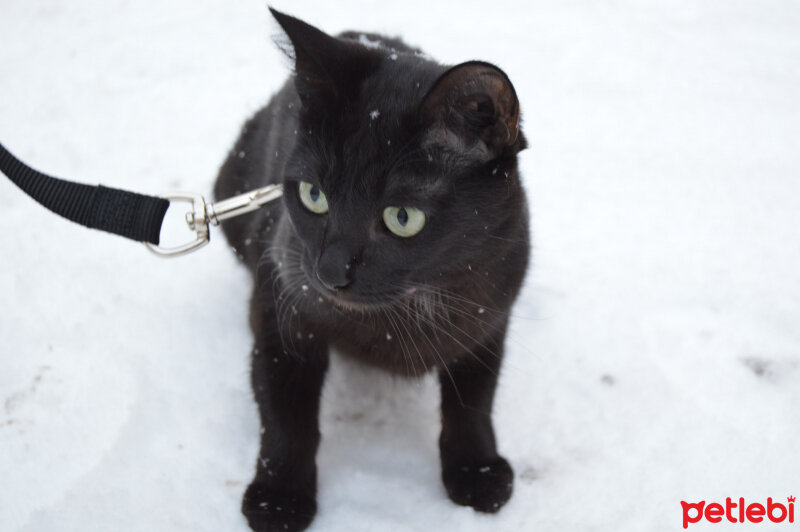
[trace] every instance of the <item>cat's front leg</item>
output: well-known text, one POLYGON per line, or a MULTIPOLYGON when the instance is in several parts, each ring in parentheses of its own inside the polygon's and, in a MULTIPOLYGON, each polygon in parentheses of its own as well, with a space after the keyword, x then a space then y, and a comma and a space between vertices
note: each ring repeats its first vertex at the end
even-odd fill
MULTIPOLYGON (((257 332, 252 367, 252 385, 259 409, 262 430, 259 455, 255 477, 243 496, 242 511, 255 532, 277 531, 299 531, 309 526, 316 512, 316 453, 320 439, 318 419, 320 394, 328 364, 328 353, 326 344, 308 339, 285 349, 276 332, 257 332)), ((264 328, 274 331, 274 324, 264 328)))
POLYGON ((504 324, 501 332, 483 342, 481 346, 440 370, 442 430, 439 442, 442 466, 442 477, 449 497, 457 504, 468 506, 483 512, 496 512, 510 499, 513 487, 513 470, 509 464, 497 451, 491 416, 492 406, 503 349, 505 330, 504 324))

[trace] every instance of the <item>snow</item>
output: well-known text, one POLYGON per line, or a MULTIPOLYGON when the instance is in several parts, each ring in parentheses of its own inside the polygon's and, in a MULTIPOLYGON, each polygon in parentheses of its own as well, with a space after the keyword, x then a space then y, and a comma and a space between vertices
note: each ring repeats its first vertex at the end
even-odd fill
MULTIPOLYGON (((438 478, 438 390, 434 379, 406 382, 335 358, 324 393, 319 458, 319 512, 312 530, 668 531, 681 529, 680 502, 743 497, 755 501, 797 495, 800 466, 796 445, 800 438, 800 116, 800 6, 790 1, 526 2, 505 8, 513 17, 488 25, 482 4, 460 4, 455 22, 451 5, 414 1, 381 6, 359 0, 347 4, 283 2, 275 5, 332 33, 351 28, 402 36, 434 57, 450 63, 479 58, 500 64, 516 84, 530 146, 521 159, 531 206, 535 261, 511 325, 495 413, 499 445, 516 470, 514 497, 496 516, 481 515, 450 503, 438 478)), ((45 211, 1 179, 0 294, 0 531, 246 531, 239 501, 255 467, 259 426, 248 383, 248 277, 215 229, 211 245, 184 259, 160 260, 135 243, 68 224, 45 211)), ((209 190, 242 122, 287 79, 287 63, 268 38, 278 31, 261 2, 212 0, 136 3, 123 0, 3 0, 0 42, 0 141, 33 166, 60 176, 150 193, 209 190)), ((168 216, 180 228, 182 211, 168 216)))
POLYGON ((366 35, 360 34, 358 39, 361 44, 369 48, 379 48, 382 46, 382 42, 379 40, 373 40, 369 39, 366 35))

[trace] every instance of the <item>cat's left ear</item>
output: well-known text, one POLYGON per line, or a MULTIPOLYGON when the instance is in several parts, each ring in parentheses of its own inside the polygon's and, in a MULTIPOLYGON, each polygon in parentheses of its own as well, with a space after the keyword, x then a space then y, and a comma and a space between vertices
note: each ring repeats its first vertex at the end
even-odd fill
POLYGON ((423 100, 420 111, 428 133, 426 141, 469 157, 485 161, 495 158, 511 147, 515 153, 525 147, 519 133, 519 103, 514 88, 506 74, 495 66, 485 62, 471 61, 452 67, 438 79, 423 100))

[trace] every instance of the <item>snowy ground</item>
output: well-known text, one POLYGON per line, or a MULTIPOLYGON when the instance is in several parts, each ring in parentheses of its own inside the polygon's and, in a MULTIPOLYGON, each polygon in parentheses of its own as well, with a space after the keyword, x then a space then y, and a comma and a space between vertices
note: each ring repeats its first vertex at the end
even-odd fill
MULTIPOLYGON (((278 2, 274 5, 333 32, 352 27, 400 34, 446 63, 481 58, 501 64, 516 84, 532 149, 521 158, 534 216, 535 262, 515 317, 495 413, 500 442, 517 471, 515 496, 498 516, 484 516, 450 504, 438 479, 438 392, 432 379, 412 384, 336 361, 324 394, 318 516, 314 531, 668 531, 681 529, 680 500, 785 497, 800 492, 800 208, 800 5, 790 1, 557 2, 434 4, 430 2, 278 2)), ((0 178, 0 295, 0 531, 246 531, 238 506, 254 464, 259 426, 248 388, 247 277, 220 238, 199 254, 173 261, 159 260, 134 243, 62 222, 0 178)), ((54 175, 152 193, 182 189, 207 191, 241 123, 285 80, 287 64, 268 39, 277 31, 261 1, 3 0, 0 4, 0 140, 21 157, 54 175)), ((747 525, 695 525, 696 529, 749 530, 747 525)), ((760 525, 752 530, 786 530, 798 525, 760 525)))

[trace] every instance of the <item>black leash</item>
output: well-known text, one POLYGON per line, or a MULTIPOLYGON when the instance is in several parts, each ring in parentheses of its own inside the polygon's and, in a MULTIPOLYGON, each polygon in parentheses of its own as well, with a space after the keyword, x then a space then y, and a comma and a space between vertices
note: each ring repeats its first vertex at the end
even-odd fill
POLYGON ((169 204, 167 199, 145 195, 99 185, 95 186, 72 182, 46 175, 28 166, 13 155, 0 142, 0 170, 17 186, 39 203, 53 212, 87 227, 116 234, 137 241, 158 245, 161 226, 169 204))
POLYGON ((178 256, 194 250, 209 242, 209 224, 218 225, 220 221, 253 211, 282 195, 282 186, 270 185, 215 203, 206 202, 201 194, 172 194, 165 198, 145 195, 100 185, 94 186, 64 180, 44 174, 30 167, 15 157, 0 142, 0 170, 14 183, 36 201, 53 212, 81 225, 119 235, 146 244, 149 249, 160 256, 178 256), (186 221, 190 229, 196 233, 195 239, 187 244, 171 248, 159 247, 160 233, 165 214, 170 204, 170 200, 182 200, 192 203, 192 211, 186 213, 186 221))

